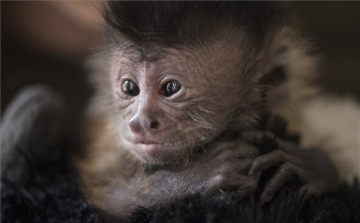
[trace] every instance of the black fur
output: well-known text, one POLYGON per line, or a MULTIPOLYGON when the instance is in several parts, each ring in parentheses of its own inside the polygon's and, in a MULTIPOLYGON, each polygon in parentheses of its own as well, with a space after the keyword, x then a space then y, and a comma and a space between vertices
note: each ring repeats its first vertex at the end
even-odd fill
MULTIPOLYGON (((235 194, 231 192, 223 194, 219 194, 212 197, 204 197, 197 194, 190 195, 184 200, 165 206, 155 206, 149 209, 141 207, 131 216, 131 223, 215 223, 219 222, 230 223, 310 223, 328 223, 332 222, 341 223, 355 223, 360 222, 360 189, 359 184, 356 180, 352 187, 347 184, 340 185, 337 189, 330 193, 325 194, 319 197, 312 197, 305 202, 298 196, 297 191, 302 182, 298 178, 294 177, 278 192, 270 202, 261 207, 258 202, 261 193, 266 183, 276 171, 275 167, 265 170, 261 175, 257 191, 246 199, 238 200, 235 194)), ((259 121, 259 127, 260 129, 274 133, 284 139, 290 140, 296 143, 300 140, 298 135, 288 134, 287 127, 287 123, 279 117, 264 114, 259 121)), ((265 137, 258 146, 262 155, 276 149, 275 138, 265 137)))
POLYGON ((287 184, 274 198, 271 202, 260 207, 254 195, 244 200, 239 201, 233 198, 228 194, 216 196, 212 198, 207 198, 196 195, 189 196, 188 198, 168 206, 157 206, 150 209, 140 208, 133 214, 131 222, 136 223, 167 223, 171 222, 182 223, 215 223, 219 222, 226 223, 322 223, 358 223, 360 220, 360 193, 359 186, 350 187, 347 185, 343 185, 334 192, 317 198, 313 197, 304 203, 301 203, 301 199, 297 196, 295 182, 293 181, 287 184))
POLYGON ((72 223, 98 223, 103 222, 97 214, 94 207, 84 199, 79 190, 78 179, 76 174, 70 169, 68 153, 69 149, 74 147, 68 144, 71 140, 67 139, 65 145, 59 145, 55 148, 49 148, 50 153, 47 160, 43 161, 37 160, 24 148, 14 148, 18 152, 17 156, 23 157, 26 163, 22 170, 17 170, 13 167, 3 175, 1 181, 1 223, 53 223, 57 222, 72 223), (22 179, 14 181, 11 175, 13 171, 22 171, 22 179))
MULTIPOLYGON (((209 198, 196 195, 191 195, 186 199, 167 206, 156 206, 149 209, 140 208, 131 216, 131 221, 135 223, 159 223, 174 222, 179 223, 204 222, 209 223, 213 222, 272 223, 308 223, 329 223, 333 222, 342 223, 355 223, 360 222, 360 187, 356 182, 353 187, 346 184, 342 185, 332 192, 321 196, 317 198, 313 197, 305 203, 302 203, 296 192, 299 181, 295 177, 274 197, 272 201, 261 207, 257 203, 259 193, 252 195, 248 198, 240 201, 230 193, 219 195, 209 198)), ((69 168, 67 152, 71 146, 65 144, 51 149, 51 155, 46 163, 34 160, 25 150, 17 155, 26 157, 27 167, 24 174, 25 178, 15 183, 10 181, 6 178, 11 172, 6 173, 1 181, 1 223, 62 222, 79 222, 98 223, 102 222, 94 207, 85 200, 78 189, 78 179, 76 174, 69 168)), ((274 149, 273 139, 268 138, 258 147, 265 153, 274 149)), ((262 175, 259 186, 259 192, 268 178, 272 175, 273 170, 268 170, 262 175)), ((285 131, 285 124, 277 121, 277 129, 281 132, 285 131)), ((262 123, 266 123, 267 118, 264 118, 262 123)))
POLYGON ((261 43, 265 38, 268 31, 281 21, 285 12, 279 4, 274 2, 258 2, 242 1, 226 2, 222 1, 200 2, 178 1, 150 1, 146 2, 128 1, 110 1, 104 11, 104 16, 107 23, 111 28, 123 34, 128 39, 132 41, 139 46, 143 46, 147 44, 169 45, 173 46, 185 44, 188 45, 205 42, 212 38, 227 36, 230 33, 225 33, 224 27, 230 26, 234 29, 240 30, 252 37, 252 43, 261 43))

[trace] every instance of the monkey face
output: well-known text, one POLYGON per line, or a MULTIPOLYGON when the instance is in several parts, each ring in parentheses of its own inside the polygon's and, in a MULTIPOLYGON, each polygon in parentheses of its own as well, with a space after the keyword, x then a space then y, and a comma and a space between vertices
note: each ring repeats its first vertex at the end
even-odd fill
POLYGON ((210 46, 204 47, 174 49, 176 48, 158 48, 154 49, 144 57, 137 52, 122 49, 113 54, 111 66, 111 79, 113 96, 118 123, 116 123, 122 145, 133 152, 146 163, 161 164, 178 161, 186 154, 191 154, 190 150, 209 141, 220 133, 231 122, 237 107, 237 100, 242 98, 242 89, 240 83, 245 80, 241 71, 243 66, 239 62, 239 52, 234 48, 221 43, 215 43, 210 46))

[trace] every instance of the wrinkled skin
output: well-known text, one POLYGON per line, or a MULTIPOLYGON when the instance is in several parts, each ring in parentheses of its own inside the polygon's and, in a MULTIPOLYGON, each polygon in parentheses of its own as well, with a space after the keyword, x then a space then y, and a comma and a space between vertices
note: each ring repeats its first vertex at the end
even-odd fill
POLYGON ((186 164, 182 163, 166 166, 154 172, 150 173, 149 180, 154 180, 153 182, 165 190, 174 190, 168 195, 170 196, 182 194, 185 195, 189 193, 201 193, 207 195, 213 194, 222 191, 234 190, 239 197, 243 198, 256 189, 257 185, 257 181, 256 177, 248 176, 247 174, 254 157, 258 155, 258 149, 242 140, 232 140, 234 141, 216 142, 212 143, 193 160, 186 164), (166 182, 171 182, 166 186, 166 182))
POLYGON ((126 188, 119 192, 133 199, 114 199, 112 204, 117 208, 110 215, 109 222, 123 220, 136 208, 136 204, 147 207, 157 204, 167 204, 185 197, 191 193, 199 193, 208 197, 217 193, 230 192, 238 199, 242 199, 254 192, 258 187, 258 182, 261 172, 274 165, 279 167, 275 174, 266 184, 259 199, 260 205, 269 202, 272 198, 292 176, 297 175, 304 182, 297 192, 306 200, 309 196, 318 195, 333 188, 337 183, 337 174, 334 166, 326 154, 320 150, 314 149, 305 150, 288 141, 276 139, 276 149, 264 155, 259 155, 258 147, 263 137, 274 137, 271 133, 258 131, 248 131, 241 134, 241 138, 232 140, 216 141, 205 145, 205 149, 196 154, 190 162, 184 163, 180 162, 168 165, 149 168, 142 177, 134 181, 126 181, 126 188))
MULTIPOLYGON (((203 195, 208 196, 229 191, 239 199, 246 197, 257 189, 258 176, 248 176, 249 169, 254 159, 259 154, 258 148, 241 139, 235 139, 233 140, 212 142, 206 145, 204 149, 200 149, 199 153, 193 156, 190 161, 156 166, 147 166, 146 170, 139 168, 137 174, 116 183, 112 185, 110 192, 101 194, 101 199, 95 199, 95 203, 101 210, 107 221, 112 222, 124 221, 132 212, 138 206, 150 207, 156 204, 161 204, 165 205, 183 198, 192 193, 199 193, 203 195), (103 202, 107 204, 104 207, 103 202)), ((104 186, 109 190, 109 185, 104 186)), ((116 173, 114 177, 119 177, 116 173)))
MULTIPOLYGON (((249 171, 249 176, 257 177, 264 170, 273 166, 279 167, 275 174, 266 184, 265 188, 260 197, 260 204, 263 204, 271 200, 277 191, 279 191, 289 178, 294 175, 298 175, 299 177, 304 183, 299 189, 299 195, 305 199, 312 195, 318 195, 335 187, 338 183, 337 172, 335 167, 327 154, 319 149, 312 148, 310 149, 302 149, 292 142, 276 139, 276 149, 255 159, 252 164, 249 171)), ((264 137, 276 137, 269 132, 251 131, 242 134, 242 137, 250 143, 258 145, 264 137)))
MULTIPOLYGON (((221 191, 235 190, 241 199, 245 197, 256 190, 259 177, 263 170, 273 166, 279 167, 275 174, 266 184, 265 188, 260 197, 260 204, 263 204, 271 200, 275 193, 281 189, 289 178, 294 175, 298 175, 304 183, 299 189, 299 195, 307 198, 312 195, 318 195, 333 188, 337 183, 337 175, 335 167, 332 163, 327 154, 318 149, 309 149, 305 150, 300 148, 292 142, 276 139, 276 149, 264 155, 260 156, 257 146, 260 144, 263 137, 275 137, 270 133, 266 133, 259 131, 250 131, 242 134, 240 139, 228 141, 217 141, 209 144, 204 151, 200 154, 191 162, 187 164, 179 164, 169 165, 156 171, 151 171, 148 180, 155 180, 152 182, 160 182, 161 191, 169 191, 170 187, 174 190, 169 194, 180 194, 182 189, 185 193, 194 192, 198 192, 209 195, 221 191), (166 182, 171 182, 166 190, 166 183, 163 183, 166 175, 166 182)), ((154 193, 155 197, 161 195, 154 193)))
POLYGON ((176 162, 184 156, 190 153, 192 148, 209 142, 223 131, 238 110, 245 110, 238 101, 247 99, 250 95, 238 86, 242 83, 249 82, 249 77, 238 72, 246 66, 232 55, 241 55, 238 49, 229 44, 219 41, 209 46, 192 49, 185 46, 180 49, 154 47, 147 57, 152 57, 154 53, 159 59, 152 61, 139 61, 140 53, 128 48, 116 50, 110 54, 115 56, 110 57, 110 83, 108 95, 112 95, 111 102, 115 107, 103 109, 115 109, 111 118, 115 120, 117 134, 121 141, 122 146, 130 150, 145 163, 152 164, 163 164, 176 162), (169 96, 163 92, 166 84, 173 81, 179 82, 179 91, 169 96), (124 86, 128 81, 139 90, 134 94, 124 91, 124 86))

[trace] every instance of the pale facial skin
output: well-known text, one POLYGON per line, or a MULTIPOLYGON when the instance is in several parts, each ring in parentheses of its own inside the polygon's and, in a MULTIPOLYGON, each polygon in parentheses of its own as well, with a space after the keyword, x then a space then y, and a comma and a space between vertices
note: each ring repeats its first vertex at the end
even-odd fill
POLYGON ((121 51, 116 55, 112 64, 111 74, 115 105, 118 112, 122 142, 125 147, 133 152, 144 162, 152 164, 162 164, 176 162, 196 146, 204 144, 220 133, 233 117, 238 99, 242 97, 240 83, 243 77, 239 71, 244 65, 238 63, 238 67, 232 63, 229 67, 229 61, 233 60, 234 56, 240 57, 240 53, 234 48, 223 48, 224 44, 215 43, 208 49, 192 49, 186 48, 179 50, 171 48, 159 49, 156 55, 157 59, 153 61, 139 61, 137 52, 121 51))

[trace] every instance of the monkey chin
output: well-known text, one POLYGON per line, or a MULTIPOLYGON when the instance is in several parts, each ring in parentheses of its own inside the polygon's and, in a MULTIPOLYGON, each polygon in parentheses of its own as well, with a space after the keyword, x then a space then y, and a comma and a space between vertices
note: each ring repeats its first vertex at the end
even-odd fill
POLYGON ((132 141, 124 139, 124 143, 125 147, 138 157, 143 162, 149 164, 159 165, 177 162, 182 159, 185 155, 189 153, 188 149, 186 147, 180 146, 174 144, 166 143, 161 143, 149 141, 132 141))

